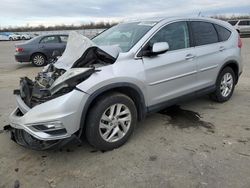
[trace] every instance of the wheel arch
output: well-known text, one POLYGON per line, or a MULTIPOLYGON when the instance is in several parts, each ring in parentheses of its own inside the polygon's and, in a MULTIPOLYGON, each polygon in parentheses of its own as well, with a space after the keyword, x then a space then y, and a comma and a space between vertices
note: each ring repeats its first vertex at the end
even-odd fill
POLYGON ((239 66, 236 60, 230 60, 225 63, 224 64, 221 68, 217 77, 218 77, 221 72, 224 68, 228 67, 232 68, 233 72, 234 71, 236 79, 236 84, 238 83, 239 75, 239 66))
POLYGON ((84 106, 82 113, 80 127, 79 136, 81 136, 83 131, 84 130, 86 126, 85 127, 88 112, 91 107, 98 99, 100 97, 109 93, 114 92, 118 92, 122 93, 126 95, 132 99, 136 106, 137 112, 137 116, 139 121, 145 118, 147 110, 144 96, 142 92, 139 87, 133 84, 129 83, 115 83, 107 86, 105 86, 97 90, 92 94, 90 96, 84 106))
POLYGON ((42 52, 38 52, 40 51, 36 52, 33 52, 30 56, 30 61, 32 61, 33 56, 37 54, 40 54, 44 56, 46 61, 48 59, 46 55, 42 52))

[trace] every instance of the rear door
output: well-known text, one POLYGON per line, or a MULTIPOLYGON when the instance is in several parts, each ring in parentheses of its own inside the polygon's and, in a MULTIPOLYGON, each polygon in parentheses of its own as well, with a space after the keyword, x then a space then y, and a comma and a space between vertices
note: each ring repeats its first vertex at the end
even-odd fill
POLYGON ((224 55, 223 55, 227 49, 227 47, 225 43, 220 41, 217 31, 213 23, 201 21, 191 21, 190 25, 192 29, 192 33, 194 40, 195 50, 197 65, 197 89, 202 89, 214 85, 219 71, 219 66, 224 60, 224 55))
POLYGON ((61 45, 60 41, 59 36, 55 35, 50 35, 52 36, 46 36, 41 39, 39 45, 39 50, 44 53, 47 57, 47 58, 51 58, 53 51, 57 50, 58 51, 60 52, 61 50, 61 45))
POLYGON ((190 45, 190 40, 188 26, 186 21, 172 23, 167 25, 161 29, 152 37, 144 48, 144 50, 148 48, 150 49, 154 43, 159 42, 167 42, 170 48, 166 53, 155 56, 150 57, 144 56, 143 59, 147 88, 149 105, 152 106, 158 104, 194 91, 195 86, 196 82, 196 70, 194 49, 190 45))

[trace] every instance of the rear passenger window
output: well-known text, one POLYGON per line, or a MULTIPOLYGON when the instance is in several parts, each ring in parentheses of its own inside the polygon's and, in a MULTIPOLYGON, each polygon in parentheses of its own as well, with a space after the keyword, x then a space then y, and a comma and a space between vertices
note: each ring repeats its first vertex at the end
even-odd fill
POLYGON ((192 27, 195 44, 195 46, 199 46, 204 45, 215 43, 219 41, 218 38, 217 33, 212 23, 197 21, 193 21, 195 22, 191 22, 191 27, 192 27))
POLYGON ((224 41, 228 40, 231 34, 231 32, 227 29, 223 27, 216 24, 214 24, 215 27, 219 36, 219 41, 224 41))

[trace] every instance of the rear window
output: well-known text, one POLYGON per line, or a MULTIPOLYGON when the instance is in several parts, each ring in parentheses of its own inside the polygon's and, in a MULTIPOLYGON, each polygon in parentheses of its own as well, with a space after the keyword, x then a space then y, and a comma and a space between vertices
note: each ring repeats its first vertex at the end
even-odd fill
POLYGON ((231 32, 227 29, 223 27, 216 24, 214 24, 215 27, 217 31, 219 37, 219 41, 224 41, 228 40, 231 35, 231 32))
POLYGON ((190 23, 192 28, 194 38, 195 46, 199 46, 203 45, 212 44, 218 42, 219 42, 217 33, 215 29, 215 28, 212 23, 205 22, 199 21, 194 21, 190 23))
POLYGON ((236 25, 238 21, 227 21, 233 26, 235 26, 236 25))

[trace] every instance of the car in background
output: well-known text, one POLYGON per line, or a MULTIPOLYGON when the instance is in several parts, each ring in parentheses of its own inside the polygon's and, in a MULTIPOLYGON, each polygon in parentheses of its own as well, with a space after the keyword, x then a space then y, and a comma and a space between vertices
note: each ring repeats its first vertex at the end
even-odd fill
POLYGON ((21 35, 20 35, 17 33, 9 33, 9 35, 8 36, 10 41, 19 40, 21 39, 21 35))
POLYGON ((244 19, 240 20, 230 20, 228 21, 239 33, 243 35, 244 34, 250 34, 250 19, 244 19))
POLYGON ((66 47, 68 36, 69 35, 63 34, 52 34, 50 35, 44 35, 36 37, 30 40, 23 43, 19 43, 15 45, 16 49, 15 56, 16 61, 19 62, 32 62, 33 65, 39 67, 44 66, 47 64, 48 60, 52 58, 53 51, 57 51, 62 54, 64 51, 66 47))
POLYGON ((0 35, 0 41, 8 41, 9 40, 8 36, 1 34, 0 35))
POLYGON ((28 40, 32 38, 29 34, 21 34, 21 40, 28 40))

